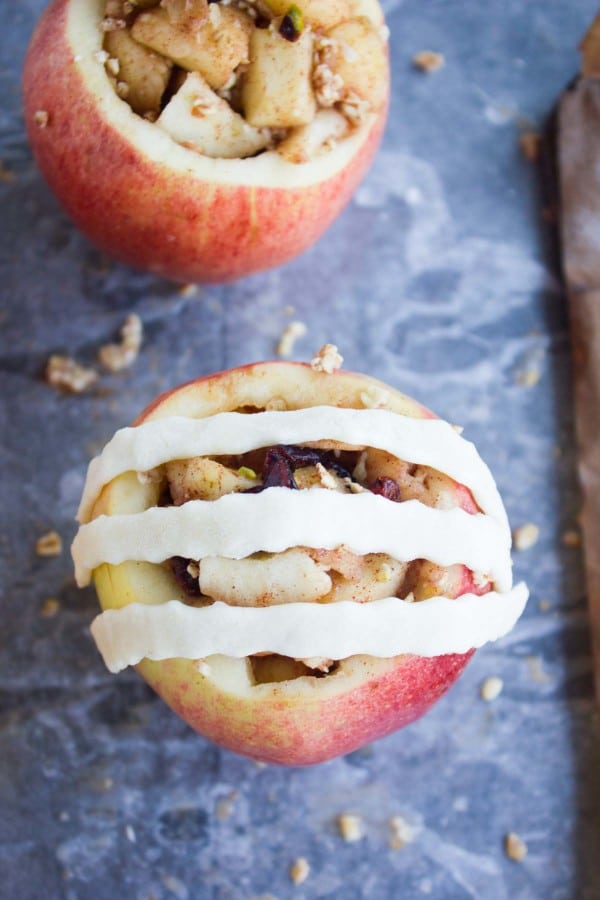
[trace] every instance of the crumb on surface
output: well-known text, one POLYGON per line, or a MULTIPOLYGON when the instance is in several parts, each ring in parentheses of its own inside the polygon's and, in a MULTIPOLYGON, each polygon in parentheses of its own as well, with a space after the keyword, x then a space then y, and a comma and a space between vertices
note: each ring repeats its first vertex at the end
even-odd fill
POLYGON ((117 344, 108 344, 101 347, 98 353, 98 358, 103 367, 109 371, 115 373, 131 366, 139 354, 143 336, 143 327, 140 317, 136 314, 130 314, 125 321, 120 331, 121 342, 117 344))
POLYGON ((276 352, 279 357, 290 357, 293 353, 295 342, 306 334, 307 328, 303 322, 295 320, 286 325, 276 347, 276 352))
POLYGON ((493 702, 501 694, 504 686, 503 680, 497 676, 489 676, 482 683, 480 689, 481 698, 487 702, 493 702))
POLYGON ((33 118, 35 123, 38 127, 42 129, 46 128, 49 124, 50 118, 48 110, 41 110, 41 109, 34 112, 33 118))
POLYGON ((60 536, 55 530, 51 530, 39 538, 36 542, 36 553, 38 556, 45 557, 57 556, 61 554, 62 550, 62 540, 60 536))
POLYGON ((80 365, 72 358, 68 356, 55 354, 49 358, 45 372, 45 380, 50 386, 75 394, 82 393, 97 381, 98 375, 95 369, 80 365))
POLYGON ((236 791, 231 791, 228 795, 219 799, 216 805, 215 810, 216 818, 220 821, 225 821, 230 818, 233 811, 234 802, 238 795, 236 791))
POLYGON ((193 283, 187 283, 180 286, 178 290, 178 293, 180 296, 185 298, 195 296, 198 292, 198 285, 193 283))
POLYGON ((294 861, 289 870, 289 876, 294 885, 300 885, 307 879, 310 872, 310 867, 308 861, 303 857, 299 857, 294 861))
POLYGON ((539 383, 541 376, 540 369, 534 366, 530 366, 516 373, 515 381, 518 385, 524 387, 533 387, 539 383))
POLYGON ((363 826, 363 820, 358 814, 344 813, 337 817, 337 824, 339 832, 344 841, 351 843, 355 842, 361 839, 364 833, 363 826))
POLYGON ((518 527, 513 530, 513 542, 515 549, 521 551, 528 550, 536 544, 539 538, 539 527, 533 523, 527 523, 518 527))
POLYGON ((549 674, 544 670, 542 658, 538 655, 529 655, 525 659, 530 679, 537 684, 548 684, 552 680, 549 674))
POLYGON ((53 618, 58 612, 60 608, 60 603, 57 599, 52 597, 47 597, 44 601, 40 609, 40 616, 44 618, 53 618))
POLYGON ((439 70, 445 65, 445 57, 441 53, 430 50, 422 50, 414 55, 412 59, 413 66, 421 71, 429 74, 439 70))
POLYGON ((541 599, 538 604, 540 611, 544 612, 548 612, 551 608, 551 604, 549 600, 547 599, 541 599))
POLYGON ((516 862, 520 862, 526 857, 528 850, 527 844, 525 842, 516 832, 510 832, 505 836, 504 843, 504 847, 506 855, 508 858, 516 862))
POLYGON ((563 533, 562 538, 562 542, 564 546, 571 548, 578 548, 581 544, 581 536, 579 532, 573 529, 569 529, 563 533))
POLYGON ((389 819, 390 835, 389 845, 391 849, 400 849, 409 843, 413 842, 415 837, 415 830, 403 816, 397 815, 389 819))
POLYGON ((327 343, 322 346, 315 356, 311 359, 310 366, 314 371, 332 374, 341 368, 343 362, 343 358, 339 352, 336 345, 327 343))
POLYGON ((541 135, 534 131, 524 131, 519 137, 518 144, 523 157, 530 162, 536 162, 539 160, 541 147, 541 135))

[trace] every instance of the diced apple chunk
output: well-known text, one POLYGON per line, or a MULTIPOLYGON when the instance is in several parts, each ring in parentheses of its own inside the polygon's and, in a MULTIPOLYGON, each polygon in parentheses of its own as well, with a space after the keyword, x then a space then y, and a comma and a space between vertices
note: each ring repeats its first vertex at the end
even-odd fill
POLYGON ((245 606, 262 606, 292 602, 308 602, 315 601, 329 592, 332 585, 331 578, 309 556, 304 550, 296 548, 274 555, 262 554, 258 556, 235 560, 218 557, 207 557, 200 561, 200 588, 203 594, 232 605, 245 606))
POLYGON ((161 0, 160 6, 165 9, 168 15, 170 22, 184 26, 188 26, 191 30, 195 30, 207 19, 209 11, 208 0, 161 0))
POLYGON ((135 40, 172 60, 178 65, 190 72, 198 71, 213 89, 219 89, 227 83, 237 66, 247 61, 250 36, 253 30, 253 21, 247 14, 233 7, 212 5, 216 12, 212 14, 198 27, 190 19, 178 24, 170 20, 168 11, 160 7, 140 14, 132 26, 132 35, 135 40))
POLYGON ((156 123, 176 141, 197 150, 206 156, 217 158, 242 158, 253 155, 266 147, 270 139, 269 134, 251 126, 238 114, 233 111, 227 102, 214 93, 204 79, 197 73, 191 73, 164 109, 156 123))
MULTIPOLYGON (((304 20, 317 28, 329 28, 351 17, 350 7, 346 0, 294 0, 294 5, 298 7, 302 12, 304 20)), ((292 0, 266 0, 266 4, 275 16, 284 16, 292 4, 292 0)))
POLYGON ((244 79, 242 90, 242 105, 246 119, 252 125, 259 127, 287 128, 307 124, 313 120, 316 110, 316 103, 311 82, 313 36, 310 29, 305 29, 297 41, 291 42, 281 36, 276 27, 266 29, 255 28, 250 40, 250 64, 244 79))
POLYGON ((287 137, 278 145, 277 150, 288 161, 298 164, 308 162, 329 149, 333 142, 343 137, 348 132, 348 122, 342 115, 334 110, 327 109, 318 111, 313 121, 309 124, 293 129, 287 137))
POLYGON ((170 493, 174 503, 180 505, 190 500, 215 500, 228 493, 244 491, 256 486, 256 481, 214 460, 204 457, 194 457, 189 459, 175 460, 166 464, 166 473, 169 484, 170 493))
POLYGON ((134 40, 127 30, 116 30, 106 34, 104 47, 110 56, 117 59, 119 64, 118 80, 128 85, 127 100, 133 111, 141 115, 148 112, 159 112, 162 97, 167 85, 172 67, 172 63, 134 40))
POLYGON ((388 65, 386 48, 380 35, 369 19, 365 17, 359 17, 340 24, 329 30, 325 35, 334 42, 327 49, 324 60, 334 74, 340 76, 343 82, 345 97, 351 96, 368 102, 373 110, 380 109, 386 100, 388 79, 387 74, 388 65))

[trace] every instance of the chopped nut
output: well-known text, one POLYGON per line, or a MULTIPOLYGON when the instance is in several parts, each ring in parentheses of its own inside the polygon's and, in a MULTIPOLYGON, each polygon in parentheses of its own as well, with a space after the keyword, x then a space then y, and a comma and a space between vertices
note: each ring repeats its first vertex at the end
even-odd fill
POLYGON ((107 51, 103 49, 96 51, 93 55, 94 59, 100 63, 100 64, 105 65, 109 59, 109 55, 107 51))
POLYGON ((522 551, 528 550, 537 543, 539 536, 539 527, 532 523, 527 523, 513 530, 513 541, 515 549, 522 551))
POLYGON ((360 840, 363 836, 363 822, 361 816, 354 814, 345 813, 337 816, 337 824, 341 836, 346 842, 351 843, 360 840))
POLYGON ((48 111, 44 110, 37 110, 34 114, 33 118, 35 123, 38 127, 42 129, 47 127, 50 119, 48 111))
POLYGON ((129 92, 129 86, 126 82, 118 81, 116 85, 116 92, 119 98, 124 99, 128 98, 129 92))
POLYGON ((178 291, 179 295, 185 298, 193 296, 197 294, 198 290, 198 286, 192 283, 188 283, 181 286, 178 291))
POLYGON ((126 19, 107 16, 100 22, 100 30, 105 33, 125 29, 127 25, 126 19))
POLYGON ((240 476, 244 478, 247 478, 251 480, 256 480, 258 474, 254 470, 250 468, 245 466, 241 466, 237 471, 240 476))
POLYGON ((130 314, 121 329, 121 343, 105 345, 99 349, 98 357, 100 362, 109 372, 118 372, 130 366, 138 356, 142 341, 143 329, 141 320, 137 314, 130 314))
POLYGON ((291 321, 285 328, 277 345, 276 351, 279 356, 284 357, 288 357, 292 355, 296 340, 305 335, 307 331, 306 325, 300 321, 291 321))
POLYGON ((562 542, 564 546, 571 548, 575 548, 581 546, 581 537, 580 533, 574 530, 568 530, 563 533, 562 538, 562 542))
POLYGON ((503 681, 500 677, 492 676, 485 679, 481 684, 480 693, 483 700, 487 702, 492 702, 500 695, 503 689, 503 681))
POLYGON ((360 393, 360 399, 365 408, 382 408, 386 407, 390 399, 390 392, 376 386, 373 386, 360 393))
POLYGON ((423 72, 428 73, 432 73, 442 68, 445 64, 445 57, 440 53, 429 50, 424 50, 415 54, 412 59, 413 66, 423 72))
POLYGON ((415 833, 414 829, 406 819, 401 816, 394 816, 389 821, 391 836, 389 842, 390 849, 400 849, 409 843, 413 842, 415 837, 415 833))
POLYGON ((56 598, 48 597, 43 603, 40 609, 40 616, 47 618, 53 618, 58 612, 60 608, 60 602, 56 598))
POLYGON ((316 355, 312 359, 310 363, 311 367, 314 371, 332 374, 340 369, 343 362, 343 358, 334 344, 325 344, 320 349, 316 355))
POLYGON ((238 795, 236 791, 231 791, 227 796, 220 799, 216 805, 216 816, 219 821, 224 821, 231 817, 233 810, 234 802, 238 795))
POLYGON ((534 366, 530 366, 518 372, 515 379, 517 384, 523 387, 533 387, 540 382, 541 374, 540 369, 534 366))
POLYGON ((531 655, 526 657, 526 662, 528 670, 529 676, 531 680, 539 684, 547 684, 551 682, 551 678, 545 670, 544 672, 543 662, 540 656, 536 655, 531 655))
POLYGON ((300 885, 306 880, 310 872, 310 867, 308 861, 302 857, 298 857, 289 869, 289 876, 294 885, 300 885))
POLYGON ((363 123, 371 108, 371 103, 367 100, 360 97, 352 92, 349 92, 344 99, 339 105, 339 109, 352 126, 357 127, 363 123))
POLYGON ((519 835, 513 832, 511 832, 506 835, 504 842, 504 846, 505 852, 508 858, 516 862, 521 862, 526 857, 528 850, 527 844, 524 841, 519 835))
POLYGON ((316 463, 316 467, 319 477, 321 485, 325 488, 332 490, 338 490, 340 481, 320 463, 316 463))
POLYGON ((54 529, 45 534, 36 541, 36 554, 39 556, 46 557, 57 556, 61 554, 62 550, 62 541, 60 536, 54 529))
POLYGON ((188 575, 190 575, 191 578, 198 579, 200 574, 200 568, 197 562, 192 561, 188 565, 186 570, 188 575))
POLYGON ((537 162, 540 156, 541 142, 541 137, 539 133, 531 131, 528 131, 521 134, 518 141, 521 152, 524 158, 530 162, 537 162))
POLYGON ((551 608, 551 604, 549 600, 547 599, 541 599, 538 604, 540 611, 544 612, 548 612, 551 608))
POLYGON ((71 357, 59 355, 52 355, 47 364, 45 374, 45 381, 52 386, 73 393, 82 393, 98 380, 98 373, 94 369, 81 366, 71 357))
POLYGON ((107 71, 115 77, 119 74, 120 66, 119 59, 112 57, 107 60, 106 65, 107 71))

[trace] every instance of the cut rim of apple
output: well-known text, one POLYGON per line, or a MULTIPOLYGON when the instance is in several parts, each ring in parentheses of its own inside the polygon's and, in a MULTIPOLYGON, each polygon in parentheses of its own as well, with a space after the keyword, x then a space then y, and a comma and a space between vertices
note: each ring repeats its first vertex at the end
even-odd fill
MULTIPOLYGON (((83 0, 68 6, 67 32, 75 63, 92 95, 97 97, 106 117, 150 159, 191 174, 211 182, 293 189, 327 180, 345 167, 367 141, 376 122, 386 113, 389 77, 383 15, 377 0, 343 0, 341 7, 357 26, 367 32, 368 47, 380 43, 380 55, 372 79, 357 80, 358 94, 352 90, 342 93, 337 101, 324 106, 315 100, 314 76, 320 57, 315 44, 334 61, 330 48, 336 41, 318 26, 313 35, 308 17, 299 41, 291 42, 281 37, 277 28, 257 28, 252 24, 251 42, 261 44, 259 58, 242 56, 239 66, 242 97, 236 110, 228 102, 227 86, 215 89, 206 81, 206 75, 187 62, 178 83, 174 75, 173 60, 132 39, 136 26, 102 32, 102 23, 106 21, 103 0, 83 0), (272 93, 265 90, 265 79, 272 79, 281 67, 270 43, 263 51, 261 45, 270 40, 298 55, 310 38, 311 44, 304 52, 304 59, 290 65, 290 81, 284 88, 287 104, 272 103, 272 93), (128 84, 119 80, 119 69, 129 72, 137 66, 121 43, 127 38, 137 54, 145 50, 160 68, 139 77, 139 89, 134 90, 136 113, 127 103, 128 84), (142 116, 139 97, 158 96, 157 81, 163 80, 163 93, 169 82, 178 88, 150 117, 157 121, 148 121, 142 116), (303 91, 292 91, 299 73, 304 78, 303 91), (266 59, 262 72, 253 71, 259 67, 256 59, 266 59)), ((138 24, 159 15, 161 27, 172 28, 163 6, 145 6, 136 13, 138 24)), ((340 63, 350 70, 358 53, 346 42, 337 46, 340 63)), ((145 39, 158 46, 155 36, 143 34, 145 39)), ((222 8, 230 14, 236 7, 227 5, 222 8)), ((207 8, 212 11, 221 5, 213 2, 207 8)), ((333 33, 338 24, 327 29, 333 33)), ((279 26, 281 18, 272 20, 279 26)))

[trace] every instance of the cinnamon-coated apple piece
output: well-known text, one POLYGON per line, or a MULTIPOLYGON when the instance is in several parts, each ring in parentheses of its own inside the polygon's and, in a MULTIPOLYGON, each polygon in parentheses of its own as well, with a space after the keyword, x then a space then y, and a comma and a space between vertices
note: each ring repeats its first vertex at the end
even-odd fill
POLYGON ((330 149, 330 143, 342 138, 349 132, 349 124, 347 119, 338 112, 332 109, 322 109, 317 112, 313 120, 307 125, 297 127, 290 130, 287 137, 282 140, 277 149, 279 154, 289 161, 297 164, 307 162, 330 149))
POLYGON ((249 54, 250 62, 242 85, 242 102, 245 118, 252 125, 259 127, 288 128, 311 123, 315 116, 316 102, 311 81, 313 50, 313 36, 310 28, 305 28, 296 41, 291 41, 282 36, 277 27, 265 29, 255 28, 250 39, 249 54))
POLYGON ((129 31, 123 29, 106 33, 105 48, 111 58, 117 59, 119 66, 116 78, 127 86, 126 100, 133 110, 140 115, 159 112, 162 98, 167 86, 172 69, 173 63, 134 40, 129 31))
POLYGON ((356 97, 369 103, 376 110, 385 102, 386 93, 385 84, 385 74, 387 65, 386 52, 381 36, 368 18, 362 16, 337 25, 326 32, 326 36, 331 40, 325 51, 326 64, 334 74, 340 77, 343 83, 343 91, 342 98, 356 97))
POLYGON ((198 72, 189 73, 183 84, 170 100, 157 120, 156 125, 164 130, 176 141, 209 157, 218 158, 241 158, 253 155, 266 147, 270 140, 270 132, 252 127, 223 99, 213 91, 198 72))
POLYGON ((247 61, 250 36, 253 30, 252 21, 248 15, 234 7, 211 4, 208 16, 200 21, 190 18, 183 23, 176 17, 171 18, 167 9, 158 7, 142 13, 135 19, 131 30, 132 38, 169 59, 186 70, 199 72, 213 89, 223 88, 239 64, 247 61))

